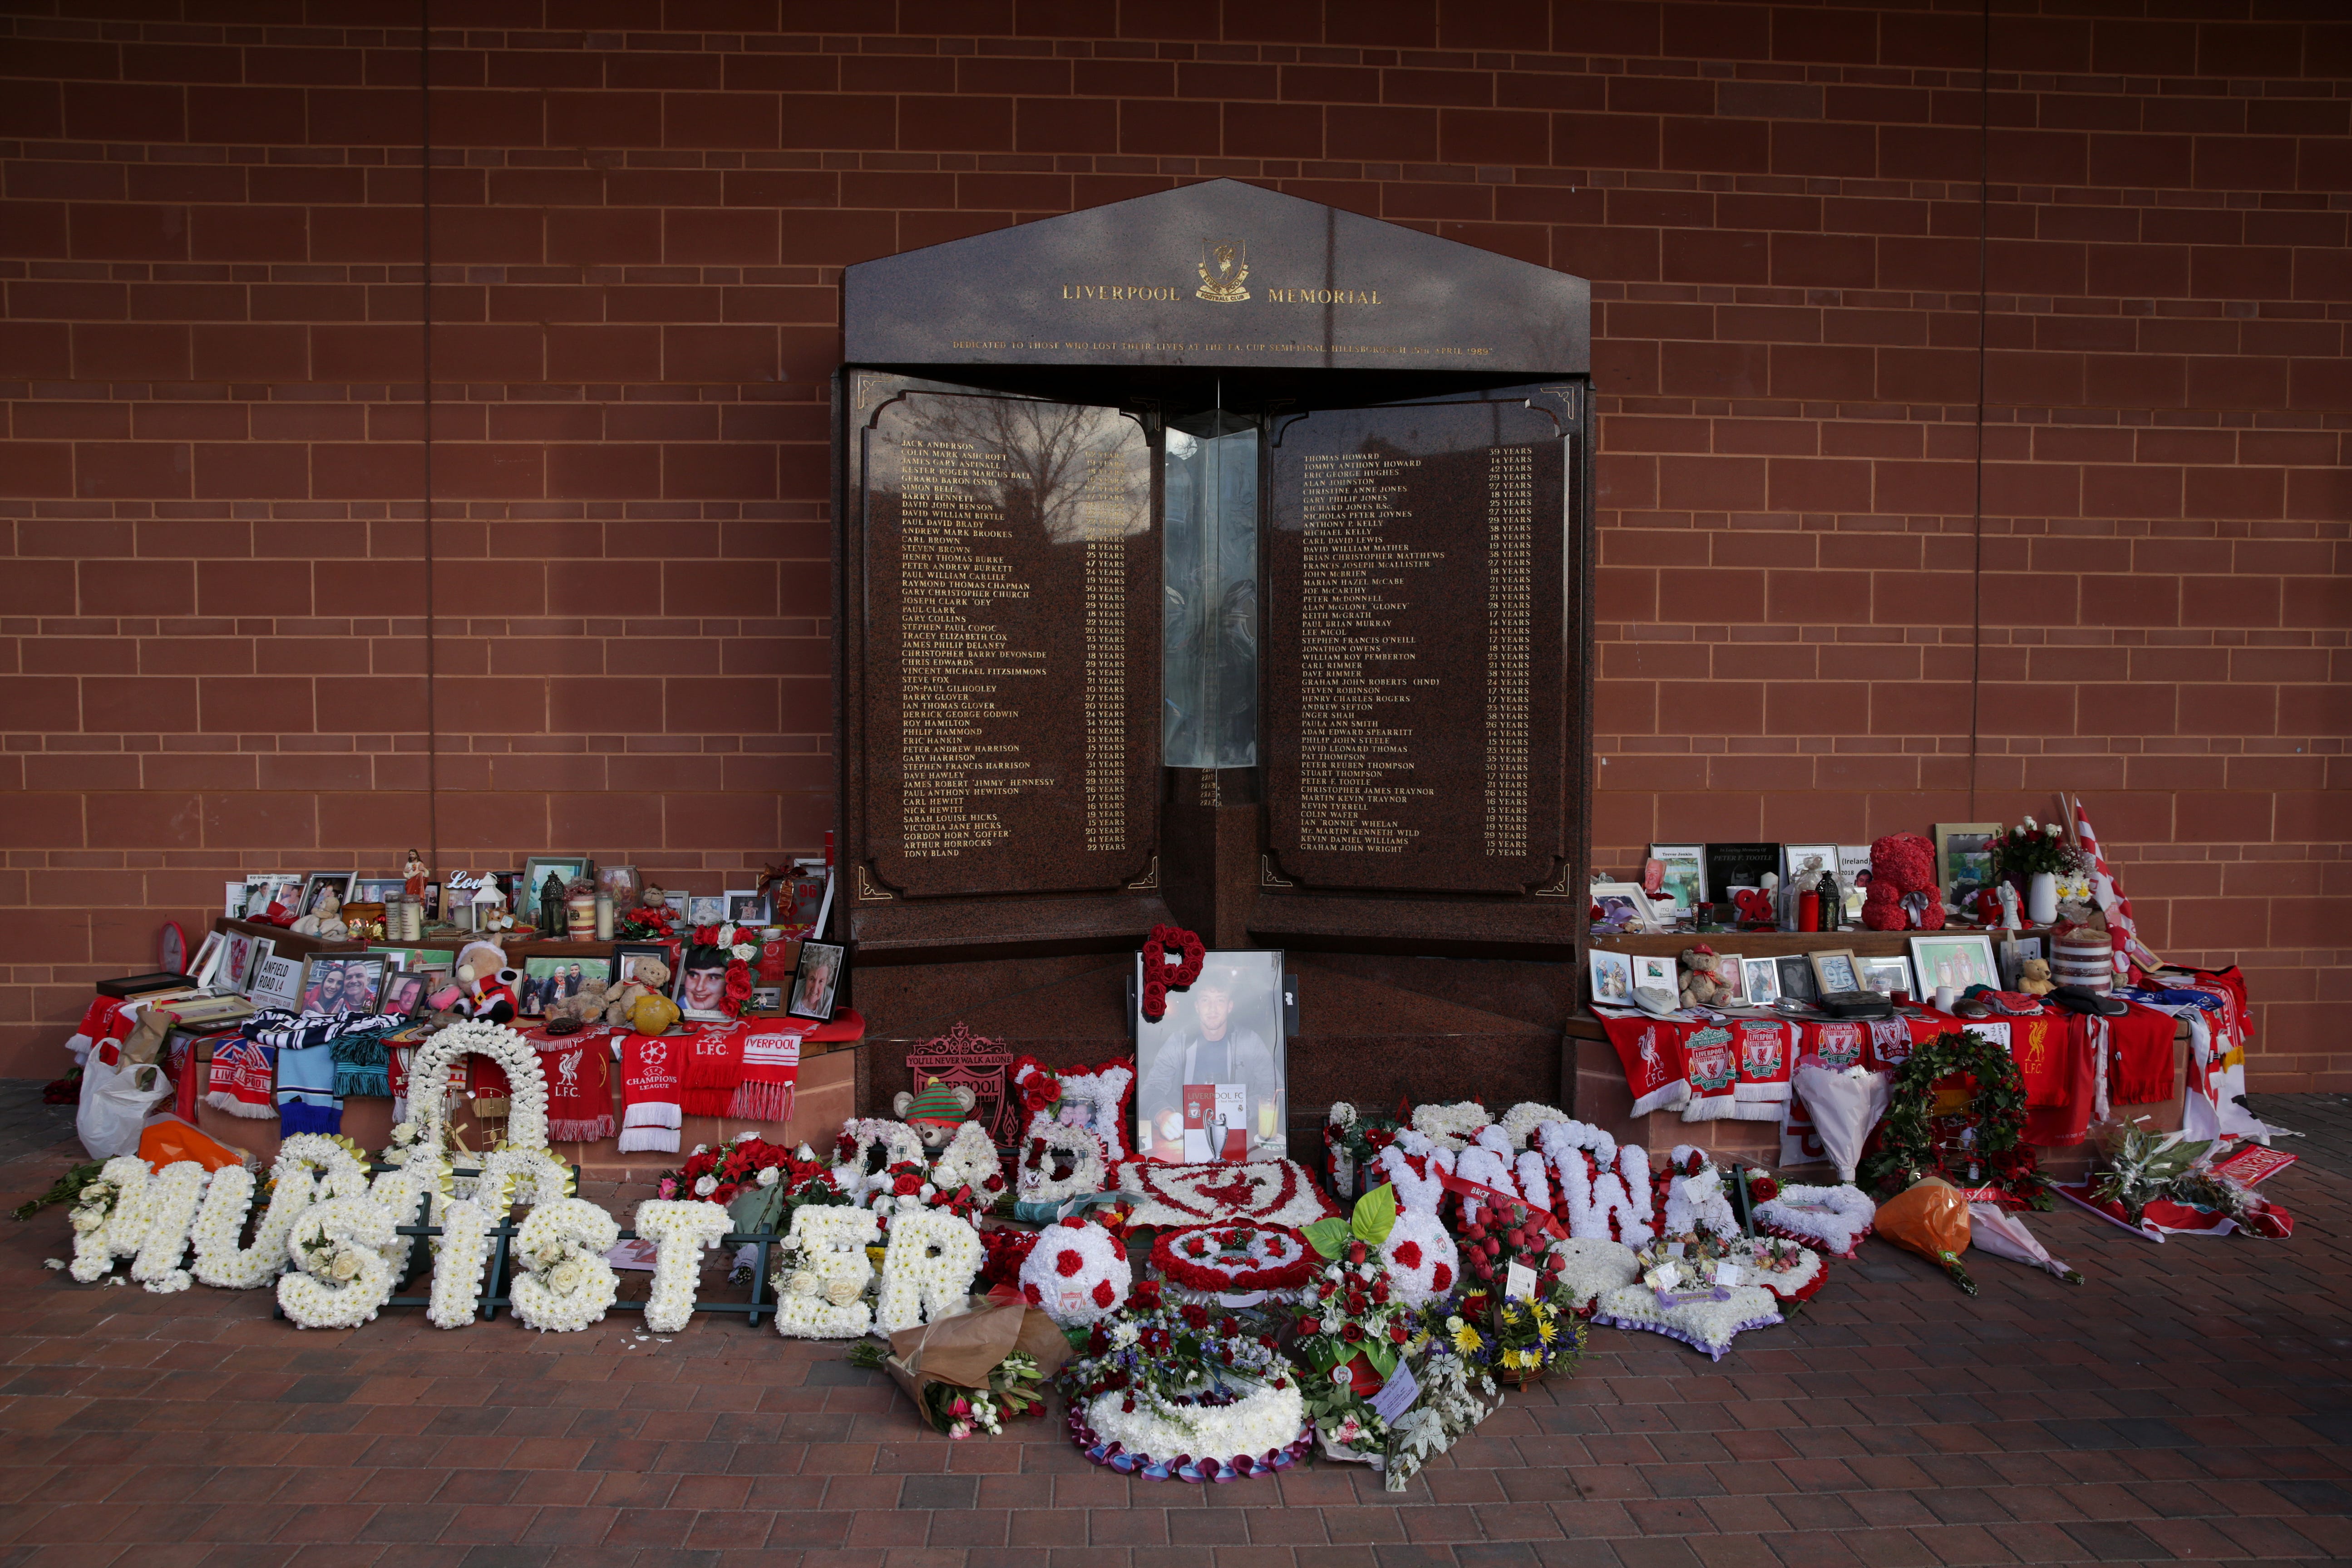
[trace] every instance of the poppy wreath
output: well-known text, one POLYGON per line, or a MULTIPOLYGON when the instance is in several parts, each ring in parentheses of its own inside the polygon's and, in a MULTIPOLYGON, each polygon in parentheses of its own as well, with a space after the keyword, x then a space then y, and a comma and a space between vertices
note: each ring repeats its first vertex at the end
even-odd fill
POLYGON ((1895 1195, 1924 1177, 1936 1174, 1960 1187, 1990 1186, 2017 1205, 2046 1209, 2054 1205, 2032 1150, 2022 1139, 2026 1095, 2019 1071, 2008 1050, 1972 1030, 1945 1032, 1916 1047, 1896 1073, 1888 1110, 1867 1146, 1860 1168, 1861 1183, 1885 1197, 1895 1195), (1933 1138, 1932 1113, 1937 1084, 1958 1076, 1973 1081, 1975 1088, 1971 1110, 1977 1117, 1977 1152, 1987 1168, 1983 1181, 1972 1184, 1948 1169, 1933 1138))
POLYGON ((1293 1291, 1307 1283, 1316 1264, 1301 1235, 1290 1227, 1247 1225, 1160 1231, 1150 1253, 1150 1266, 1171 1283, 1191 1290, 1218 1294, 1255 1290, 1293 1291))
POLYGON ((1153 926, 1141 950, 1143 984, 1140 1005, 1143 1017, 1156 1022, 1165 1016, 1167 992, 1187 988, 1199 978, 1205 958, 1205 947, 1194 932, 1165 923, 1153 926), (1171 951, 1180 955, 1172 964, 1169 960, 1171 951))

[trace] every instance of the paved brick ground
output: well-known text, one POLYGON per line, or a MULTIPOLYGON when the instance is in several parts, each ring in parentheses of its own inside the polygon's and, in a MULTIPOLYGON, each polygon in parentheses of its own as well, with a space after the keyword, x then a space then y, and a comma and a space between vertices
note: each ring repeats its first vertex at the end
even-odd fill
MULTIPOLYGON (((1423 1565, 2044 1563, 2352 1559, 2352 1184, 2308 1159, 2271 1184, 2299 1217, 2294 1240, 2147 1243, 2074 1212, 2033 1221, 2051 1247, 2092 1277, 2078 1289, 1979 1254, 1980 1300, 1965 1299, 1922 1262, 1873 1242, 1793 1326, 1749 1334, 1719 1366, 1658 1337, 1601 1331, 1578 1376, 1520 1397, 1401 1497, 1343 1466, 1212 1489, 1129 1481, 1087 1467, 1042 1424, 1017 1438, 952 1445, 921 1430, 890 1386, 818 1347, 707 1318, 664 1343, 617 1320, 580 1336, 538 1337, 506 1321, 445 1334, 408 1311, 349 1333, 303 1333, 269 1318, 267 1294, 76 1287, 38 1263, 67 1247, 58 1215, 1 1231, 0 1469, 0 1568, 314 1563, 346 1568, 774 1564, 779 1568, 1419 1568, 1423 1565)), ((58 1152, 0 1167, 0 1203, 44 1185, 68 1157, 58 1152)))

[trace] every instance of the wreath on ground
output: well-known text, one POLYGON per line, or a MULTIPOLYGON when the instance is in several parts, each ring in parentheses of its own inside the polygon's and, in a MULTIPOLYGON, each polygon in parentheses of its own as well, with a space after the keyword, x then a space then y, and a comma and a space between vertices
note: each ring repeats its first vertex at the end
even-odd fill
POLYGON ((1961 1188, 1991 1187, 2009 1203, 2044 1209, 2054 1204, 2032 1147, 2022 1140, 2026 1096, 2020 1074, 2008 1050, 1972 1030, 1947 1032, 1916 1047, 1896 1073, 1888 1110, 1872 1138, 1860 1168, 1861 1182, 1885 1197, 1901 1193, 1924 1177, 1935 1174, 1961 1188), (1975 1153, 1984 1165, 1982 1180, 1972 1182, 1949 1167, 1935 1140, 1932 1123, 1937 1085, 1956 1076, 1974 1083, 1971 1111, 1977 1117, 1975 1153))

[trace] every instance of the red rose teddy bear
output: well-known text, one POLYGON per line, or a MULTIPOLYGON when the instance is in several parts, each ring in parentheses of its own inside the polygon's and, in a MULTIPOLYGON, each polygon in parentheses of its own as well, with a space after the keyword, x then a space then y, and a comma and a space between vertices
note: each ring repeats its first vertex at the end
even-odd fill
POLYGON ((1938 930, 1945 926, 1945 912, 1936 883, 1933 845, 1924 836, 1898 833, 1882 837, 1873 843, 1869 882, 1862 916, 1865 928, 1877 931, 1938 930))

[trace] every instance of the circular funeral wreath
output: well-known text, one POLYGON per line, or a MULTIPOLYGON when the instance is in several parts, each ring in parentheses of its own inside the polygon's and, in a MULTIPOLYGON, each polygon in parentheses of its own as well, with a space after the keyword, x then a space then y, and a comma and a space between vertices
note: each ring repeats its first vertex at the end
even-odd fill
POLYGON ((2053 1204, 2031 1146, 2022 1141, 2026 1092, 2010 1051, 1973 1030, 1945 1032, 1915 1047, 1895 1076, 1889 1107, 1866 1152, 1860 1171, 1863 1183, 1885 1197, 1898 1194, 1927 1175, 1938 1175, 1959 1185, 1992 1186, 2012 1201, 2039 1208, 2053 1204), (1978 1118, 1977 1146, 1987 1170, 1980 1184, 1956 1180, 1935 1144, 1931 1124, 1936 1085, 1957 1075, 1974 1080, 1976 1090, 1971 1108, 1978 1118))
POLYGON ((1299 1233, 1288 1227, 1243 1224, 1175 1231, 1162 1230, 1149 1255, 1151 1266, 1169 1280, 1189 1290, 1219 1294, 1259 1290, 1292 1290, 1307 1283, 1316 1263, 1299 1233))

